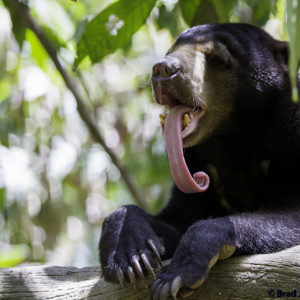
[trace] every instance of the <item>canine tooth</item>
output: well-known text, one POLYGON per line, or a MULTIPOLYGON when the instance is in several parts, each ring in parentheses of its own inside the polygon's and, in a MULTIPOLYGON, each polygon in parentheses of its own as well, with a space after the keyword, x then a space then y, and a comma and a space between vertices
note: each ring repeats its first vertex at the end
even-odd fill
POLYGON ((161 125, 164 125, 165 120, 165 116, 164 116, 161 114, 159 114, 160 121, 161 125))
POLYGON ((182 127, 183 129, 187 127, 187 126, 190 122, 191 120, 189 116, 189 114, 185 114, 182 122, 182 127))

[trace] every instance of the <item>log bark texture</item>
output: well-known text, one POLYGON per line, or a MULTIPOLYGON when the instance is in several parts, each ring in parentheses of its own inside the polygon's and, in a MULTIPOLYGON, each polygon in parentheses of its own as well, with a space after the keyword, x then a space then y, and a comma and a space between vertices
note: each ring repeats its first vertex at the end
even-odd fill
MULTIPOLYGON (((300 298, 300 245, 277 253, 234 257, 217 263, 211 270, 204 284, 191 296, 184 299, 249 299, 300 298)), ((88 267, 81 269, 73 267, 45 266, 7 268, 0 270, 0 299, 29 299, 33 300, 54 299, 70 299, 117 300, 148 299, 148 290, 141 287, 137 294, 130 285, 123 288, 119 285, 105 282, 100 276, 99 267, 88 267)))

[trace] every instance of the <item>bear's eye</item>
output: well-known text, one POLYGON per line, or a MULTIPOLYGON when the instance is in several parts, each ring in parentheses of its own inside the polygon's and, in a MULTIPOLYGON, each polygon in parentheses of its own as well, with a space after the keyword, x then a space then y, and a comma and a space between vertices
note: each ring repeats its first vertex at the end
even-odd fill
POLYGON ((214 54, 212 54, 207 57, 208 62, 214 66, 221 67, 225 67, 229 64, 228 63, 227 59, 224 58, 218 55, 214 54))

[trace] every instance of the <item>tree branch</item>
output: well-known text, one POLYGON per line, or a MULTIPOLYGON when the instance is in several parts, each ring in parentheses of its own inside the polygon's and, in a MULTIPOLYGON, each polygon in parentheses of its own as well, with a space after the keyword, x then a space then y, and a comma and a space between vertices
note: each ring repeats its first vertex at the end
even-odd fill
MULTIPOLYGON (((277 253, 234 257, 218 262, 210 271, 203 285, 191 297, 183 298, 188 300, 203 299, 209 300, 224 299, 238 300, 245 299, 250 300, 280 298, 284 296, 279 292, 293 293, 296 289, 296 297, 300 297, 300 245, 277 253)), ((39 266, 37 267, 22 267, 2 269, 0 273, 0 299, 19 299, 42 300, 46 299, 77 300, 85 299, 90 300, 98 299, 105 300, 137 300, 148 299, 148 290, 140 286, 137 295, 131 285, 123 288, 119 285, 108 283, 99 277, 100 271, 99 267, 88 267, 81 269, 71 267, 39 266)), ((292 293, 285 297, 294 297, 292 293)), ((147 284, 151 284, 150 278, 147 284)))
POLYGON ((115 166, 117 167, 124 181, 137 204, 145 208, 145 204, 141 193, 138 189, 133 179, 129 173, 128 173, 126 168, 121 162, 116 155, 106 144, 102 136, 93 120, 90 116, 86 109, 84 102, 78 90, 76 85, 70 75, 66 71, 63 67, 59 60, 57 52, 48 39, 43 30, 32 16, 27 5, 23 3, 18 0, 10 0, 10 3, 14 8, 19 17, 24 23, 26 27, 33 31, 45 49, 61 75, 66 85, 75 97, 77 104, 77 109, 80 116, 88 128, 95 142, 100 143, 106 152, 107 152, 115 166))

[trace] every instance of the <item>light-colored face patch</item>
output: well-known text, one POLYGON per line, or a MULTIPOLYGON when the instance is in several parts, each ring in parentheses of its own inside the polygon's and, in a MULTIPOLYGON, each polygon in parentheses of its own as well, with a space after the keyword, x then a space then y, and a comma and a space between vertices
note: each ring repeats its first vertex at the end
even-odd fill
POLYGON ((185 86, 184 91, 183 99, 178 98, 189 106, 196 106, 204 105, 203 100, 203 87, 204 83, 205 63, 205 55, 202 51, 197 51, 197 47, 194 45, 184 45, 174 49, 171 53, 165 57, 171 60, 175 59, 179 60, 181 64, 181 69, 179 74, 178 74, 185 86))
POLYGON ((205 112, 198 122, 197 129, 183 139, 183 147, 190 147, 202 143, 212 135, 212 134, 228 116, 232 110, 235 87, 237 83, 236 72, 236 63, 224 45, 209 41, 201 44, 191 44, 172 47, 166 57, 167 59, 180 61, 181 67, 176 75, 178 77, 177 84, 170 92, 176 96, 183 104, 192 107, 197 108, 201 107, 205 112), (230 67, 222 67, 214 62, 230 62, 230 67))

